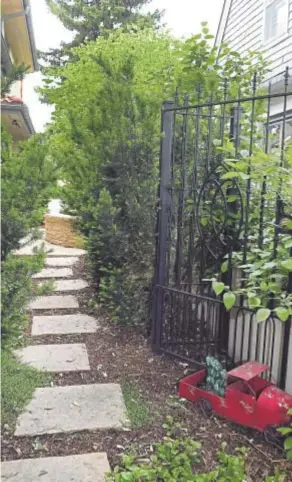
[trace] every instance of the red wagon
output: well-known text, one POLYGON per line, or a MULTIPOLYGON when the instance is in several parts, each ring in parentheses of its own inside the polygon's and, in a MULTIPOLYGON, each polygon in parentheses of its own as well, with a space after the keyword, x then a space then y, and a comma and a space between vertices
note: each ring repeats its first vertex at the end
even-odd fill
POLYGON ((255 361, 251 361, 231 370, 227 374, 227 383, 224 398, 204 388, 208 370, 204 369, 182 379, 179 384, 179 395, 196 403, 203 411, 208 412, 212 411, 223 417, 239 424, 259 430, 265 433, 268 439, 276 433, 276 428, 287 425, 291 422, 291 417, 286 412, 292 408, 292 396, 281 390, 269 381, 259 376, 270 369, 268 366, 255 361))

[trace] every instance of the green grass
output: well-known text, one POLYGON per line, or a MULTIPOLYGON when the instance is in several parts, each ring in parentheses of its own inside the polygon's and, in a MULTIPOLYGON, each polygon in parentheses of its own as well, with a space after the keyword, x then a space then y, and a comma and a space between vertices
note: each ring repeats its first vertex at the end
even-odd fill
POLYGON ((132 382, 127 381, 122 384, 122 390, 127 411, 131 423, 131 427, 136 428, 140 428, 149 424, 150 418, 149 409, 148 405, 141 395, 137 386, 132 382))
POLYGON ((49 374, 37 370, 19 363, 15 359, 9 351, 3 351, 1 355, 1 386, 1 402, 2 424, 14 424, 18 415, 29 401, 31 400, 35 388, 50 384, 49 383, 51 378, 49 374))

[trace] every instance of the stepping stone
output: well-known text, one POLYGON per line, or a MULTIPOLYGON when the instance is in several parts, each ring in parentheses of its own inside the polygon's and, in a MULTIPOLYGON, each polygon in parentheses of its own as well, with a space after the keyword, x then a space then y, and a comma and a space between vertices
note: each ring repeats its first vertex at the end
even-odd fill
POLYGON ((47 242, 45 244, 46 247, 49 251, 48 256, 80 256, 86 254, 86 252, 84 249, 76 248, 69 248, 52 244, 47 242))
POLYGON ((19 255, 30 255, 34 254, 34 249, 39 249, 43 246, 48 256, 59 257, 57 256, 63 257, 70 256, 68 257, 80 256, 86 254, 85 250, 78 248, 67 248, 62 246, 56 245, 46 242, 42 240, 37 240, 27 245, 22 247, 14 252, 14 254, 19 255))
POLYGON ((29 303, 28 308, 31 310, 43 310, 64 309, 79 308, 79 304, 77 298, 72 295, 61 295, 57 296, 41 296, 34 300, 29 303))
POLYGON ((14 254, 17 255, 32 255, 34 254, 34 250, 44 248, 46 252, 47 251, 46 244, 43 239, 39 239, 28 243, 29 244, 23 243, 26 245, 21 246, 19 249, 14 251, 14 254))
POLYGON ((79 279, 75 279, 77 280, 60 280, 55 282, 54 291, 60 291, 58 292, 67 291, 77 291, 82 290, 90 285, 85 280, 79 279))
POLYGON ((5 462, 1 463, 2 480, 12 482, 101 482, 105 482, 105 474, 111 472, 106 453, 89 453, 91 454, 74 455, 59 457, 51 457, 24 459, 5 462))
POLYGON ((27 406, 24 412, 18 418, 15 436, 32 436, 45 434, 62 433, 88 430, 111 429, 122 429, 124 425, 128 423, 126 412, 121 389, 119 384, 108 383, 110 384, 90 384, 70 386, 37 388, 32 399, 27 406))
POLYGON ((72 314, 67 315, 36 316, 33 317, 31 336, 37 336, 49 334, 56 335, 64 334, 87 333, 92 333, 96 332, 98 328, 98 324, 96 319, 87 315, 83 314, 72 314))
POLYGON ((33 279, 58 278, 61 278, 72 277, 73 273, 72 268, 68 268, 64 267, 66 268, 46 268, 37 273, 32 276, 33 279))
POLYGON ((79 258, 77 257, 55 257, 57 258, 52 257, 48 257, 46 260, 46 265, 52 267, 61 267, 72 266, 77 262, 79 258))
POLYGON ((43 370, 51 372, 65 372, 90 370, 88 356, 86 346, 85 344, 54 344, 50 345, 32 345, 13 351, 21 363, 32 366, 40 370, 43 370))

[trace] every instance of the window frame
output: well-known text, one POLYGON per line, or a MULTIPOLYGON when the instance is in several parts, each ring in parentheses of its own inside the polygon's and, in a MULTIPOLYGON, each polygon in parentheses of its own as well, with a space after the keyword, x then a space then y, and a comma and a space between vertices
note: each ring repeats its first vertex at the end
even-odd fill
POLYGON ((283 40, 289 36, 289 18, 290 4, 289 0, 284 0, 286 4, 285 6, 287 15, 286 26, 285 32, 282 33, 273 37, 267 39, 266 36, 266 32, 267 12, 267 8, 271 5, 277 1, 278 0, 264 0, 263 5, 263 44, 266 46, 271 46, 283 40))

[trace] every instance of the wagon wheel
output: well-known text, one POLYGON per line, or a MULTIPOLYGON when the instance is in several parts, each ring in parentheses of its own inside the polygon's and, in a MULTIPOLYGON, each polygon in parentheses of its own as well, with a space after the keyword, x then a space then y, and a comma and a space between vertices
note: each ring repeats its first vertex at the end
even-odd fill
POLYGON ((281 445, 282 439, 283 441, 283 436, 277 430, 278 427, 276 426, 269 426, 265 428, 263 433, 264 435, 265 441, 268 443, 276 446, 282 448, 281 445))
POLYGON ((205 399, 199 399, 195 404, 195 405, 200 413, 206 418, 208 418, 211 416, 212 412, 212 406, 209 400, 205 399))

